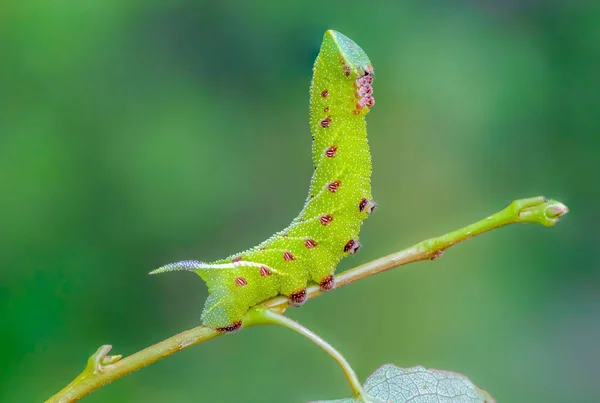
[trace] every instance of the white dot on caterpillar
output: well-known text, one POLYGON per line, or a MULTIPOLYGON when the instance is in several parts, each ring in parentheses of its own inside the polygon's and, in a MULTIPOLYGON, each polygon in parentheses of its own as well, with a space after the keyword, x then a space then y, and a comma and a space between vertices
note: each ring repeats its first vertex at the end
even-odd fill
POLYGON ((242 287, 247 285, 247 280, 243 277, 239 277, 235 278, 235 285, 238 286, 242 287))
POLYGON ((348 241, 344 247, 344 251, 345 253, 354 254, 358 251, 360 247, 360 243, 356 240, 352 239, 348 241))
POLYGON ((322 225, 326 226, 333 221, 333 217, 330 215, 323 215, 325 216, 321 216, 320 219, 319 219, 322 225))
POLYGON ((338 180, 335 181, 328 184, 327 188, 330 192, 335 193, 338 189, 341 184, 342 183, 338 180))

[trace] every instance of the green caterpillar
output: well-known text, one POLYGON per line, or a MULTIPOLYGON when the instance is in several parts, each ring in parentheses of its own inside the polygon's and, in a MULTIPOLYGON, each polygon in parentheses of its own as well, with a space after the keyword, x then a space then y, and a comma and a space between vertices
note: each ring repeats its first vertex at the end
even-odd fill
POLYGON ((289 226, 254 248, 211 263, 190 260, 169 264, 155 270, 151 274, 179 270, 194 271, 207 283, 209 294, 202 315, 203 325, 222 331, 233 331, 241 327, 242 318, 249 308, 280 294, 287 296, 294 305, 302 305, 306 299, 306 288, 309 281, 319 284, 323 291, 335 288, 334 271, 342 257, 356 253, 360 247, 358 235, 362 222, 375 208, 370 186, 371 160, 367 137, 365 116, 374 104, 372 93, 373 69, 368 57, 358 45, 339 32, 328 30, 325 34, 321 48, 315 62, 310 93, 310 124, 313 140, 312 155, 315 168, 306 202, 302 210, 289 226))

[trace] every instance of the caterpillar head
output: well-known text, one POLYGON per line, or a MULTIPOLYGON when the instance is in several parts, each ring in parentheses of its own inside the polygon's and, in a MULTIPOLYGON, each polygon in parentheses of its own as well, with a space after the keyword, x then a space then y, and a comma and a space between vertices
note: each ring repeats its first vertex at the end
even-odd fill
MULTIPOLYGON (((353 81, 354 95, 352 102, 354 104, 352 112, 356 115, 366 115, 375 103, 372 84, 374 71, 371 63, 365 52, 353 41, 344 35, 336 31, 329 30, 325 33, 321 51, 335 56, 326 58, 325 63, 330 71, 343 80, 353 81)), ((321 120, 321 127, 329 127, 331 120, 321 120)), ((321 97, 326 98, 329 96, 329 91, 325 90, 321 92, 321 97)))
POLYGON ((373 74, 373 68, 369 59, 365 52, 353 41, 339 32, 332 30, 328 30, 325 34, 322 46, 325 48, 330 47, 336 51, 340 57, 339 62, 343 67, 342 71, 343 75, 351 79, 356 79, 364 76, 373 74))

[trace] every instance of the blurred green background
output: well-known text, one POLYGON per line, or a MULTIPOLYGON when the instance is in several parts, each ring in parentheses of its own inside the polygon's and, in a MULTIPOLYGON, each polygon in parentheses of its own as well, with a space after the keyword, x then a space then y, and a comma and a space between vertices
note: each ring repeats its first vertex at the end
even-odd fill
MULTIPOLYGON (((311 173, 308 95, 312 65, 325 30, 334 27, 364 47, 376 69, 376 105, 368 118, 374 168, 373 192, 380 208, 363 226, 360 253, 343 261, 340 269, 346 269, 482 218, 518 198, 542 194, 565 202, 572 210, 556 228, 526 225, 503 228, 455 247, 440 260, 396 269, 318 298, 288 314, 324 337, 345 355, 363 380, 382 363, 439 368, 461 372, 502 402, 586 402, 598 400, 600 320, 599 200, 600 196, 600 3, 557 1, 400 1, 396 2, 306 1, 297 4, 272 1, 237 2, 17 1, 0 2, 0 402, 41 402, 60 389, 82 370, 86 360, 102 343, 114 344, 114 352, 127 355, 198 323, 206 291, 200 279, 184 272, 152 278, 146 273, 165 263, 185 259, 211 260, 254 245, 289 223, 303 205, 311 173)), ((213 340, 128 376, 86 397, 85 402, 296 402, 349 396, 349 389, 337 365, 317 348, 285 328, 264 327, 213 340)))

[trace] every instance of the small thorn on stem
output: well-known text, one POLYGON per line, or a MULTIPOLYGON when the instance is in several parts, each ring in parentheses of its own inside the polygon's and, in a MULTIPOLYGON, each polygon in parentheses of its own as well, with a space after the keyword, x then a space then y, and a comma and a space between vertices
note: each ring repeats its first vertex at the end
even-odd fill
POLYGON ((120 355, 108 355, 108 354, 112 348, 112 345, 102 345, 88 360, 86 370, 90 370, 95 373, 102 371, 102 366, 113 364, 120 360, 123 357, 120 355))
POLYGON ((122 357, 122 355, 109 355, 111 356, 107 356, 103 359, 101 364, 104 365, 110 365, 115 363, 119 361, 122 357))
POLYGON ((432 261, 439 259, 444 253, 444 251, 442 250, 436 250, 438 251, 434 252, 430 259, 432 261))

